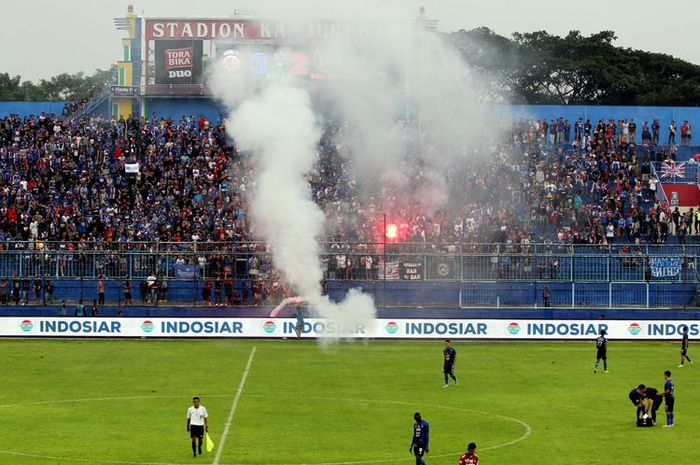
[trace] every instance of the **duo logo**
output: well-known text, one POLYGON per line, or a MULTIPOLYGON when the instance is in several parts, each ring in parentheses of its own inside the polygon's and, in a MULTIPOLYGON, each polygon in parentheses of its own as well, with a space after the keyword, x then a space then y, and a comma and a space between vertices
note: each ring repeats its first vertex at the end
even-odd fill
POLYGON ((391 321, 386 324, 385 329, 387 333, 392 335, 397 333, 399 328, 398 324, 394 321, 391 321))
POLYGON ((631 335, 636 336, 640 333, 642 329, 640 325, 637 323, 633 323, 628 327, 628 331, 631 335))
POLYGON ((25 319, 19 325, 21 330, 26 333, 31 332, 34 326, 31 320, 25 319))
POLYGON ((141 325, 141 328, 143 332, 148 333, 152 332, 154 328, 155 327, 153 322, 149 320, 144 320, 141 325))
POLYGON ((275 332, 277 327, 274 321, 270 320, 266 321, 265 321, 262 327, 263 331, 268 334, 271 334, 275 332))
POLYGON ((520 331, 521 328, 517 322, 512 322, 507 326, 507 330, 509 334, 513 335, 517 335, 520 331))

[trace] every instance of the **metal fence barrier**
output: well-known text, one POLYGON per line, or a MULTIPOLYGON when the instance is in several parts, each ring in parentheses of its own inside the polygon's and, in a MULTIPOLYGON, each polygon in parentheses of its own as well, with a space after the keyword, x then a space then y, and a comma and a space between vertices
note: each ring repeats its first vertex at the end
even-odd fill
MULTIPOLYGON (((559 244, 430 244, 384 243, 373 244, 324 243, 321 248, 320 262, 324 272, 324 285, 333 298, 341 298, 350 286, 359 286, 373 294, 380 305, 456 306, 467 307, 534 306, 598 307, 617 306, 648 307, 695 304, 695 289, 700 282, 697 270, 700 245, 618 245, 602 246, 559 244)), ((119 306, 126 301, 129 287, 132 302, 196 305, 214 303, 233 305, 273 303, 284 296, 285 288, 264 243, 46 243, 36 242, 0 242, 0 302, 15 301, 30 303, 85 299, 89 304, 100 286, 104 287, 105 301, 119 306)))

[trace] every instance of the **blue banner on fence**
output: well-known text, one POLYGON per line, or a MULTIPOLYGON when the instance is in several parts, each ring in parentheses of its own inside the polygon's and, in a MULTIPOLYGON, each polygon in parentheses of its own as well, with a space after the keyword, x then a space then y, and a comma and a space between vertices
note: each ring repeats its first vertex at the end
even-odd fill
POLYGON ((174 267, 175 277, 178 279, 194 279, 197 273, 198 267, 197 265, 176 264, 174 267))
POLYGON ((680 258, 664 257, 651 257, 649 260, 652 278, 659 278, 674 277, 678 276, 681 270, 681 262, 680 258))

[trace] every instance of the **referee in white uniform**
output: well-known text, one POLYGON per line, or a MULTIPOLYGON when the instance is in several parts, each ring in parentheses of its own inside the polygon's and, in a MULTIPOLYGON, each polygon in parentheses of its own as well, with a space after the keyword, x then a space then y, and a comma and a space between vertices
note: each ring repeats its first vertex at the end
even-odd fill
POLYGON ((208 432, 208 414, 206 408, 200 405, 200 398, 196 396, 193 399, 193 406, 188 408, 187 415, 187 431, 190 433, 193 456, 196 457, 197 453, 202 454, 202 444, 205 431, 208 432))

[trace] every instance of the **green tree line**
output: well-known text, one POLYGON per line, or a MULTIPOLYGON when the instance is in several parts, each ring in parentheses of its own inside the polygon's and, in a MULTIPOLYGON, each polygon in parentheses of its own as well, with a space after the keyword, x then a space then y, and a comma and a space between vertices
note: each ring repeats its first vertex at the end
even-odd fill
POLYGON ((74 101, 90 97, 100 90, 105 84, 111 82, 115 72, 114 68, 107 70, 97 70, 89 76, 81 72, 72 74, 64 73, 54 76, 49 79, 42 79, 37 82, 23 80, 20 75, 11 76, 8 72, 0 73, 0 101, 74 101))
POLYGON ((543 31, 513 34, 512 38, 503 37, 485 27, 468 31, 462 30, 445 35, 446 39, 456 48, 467 63, 481 75, 486 76, 487 99, 501 99, 516 103, 541 104, 560 104, 678 106, 700 106, 700 66, 664 54, 648 52, 615 46, 616 34, 610 30, 584 37, 579 31, 572 31, 563 38, 543 31))
MULTIPOLYGON (((444 34, 446 40, 456 48, 467 64, 481 76, 485 77, 484 100, 534 104, 644 105, 695 106, 700 105, 700 66, 667 55, 619 47, 614 44, 616 37, 613 31, 604 31, 587 36, 575 30, 563 37, 541 31, 513 34, 511 38, 500 36, 486 27, 467 31, 463 30, 444 34)), ((115 72, 114 68, 107 70, 98 70, 90 75, 65 73, 34 83, 6 73, 0 73, 0 101, 49 101, 78 100, 91 96, 97 88, 112 80, 115 72)))

